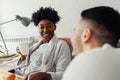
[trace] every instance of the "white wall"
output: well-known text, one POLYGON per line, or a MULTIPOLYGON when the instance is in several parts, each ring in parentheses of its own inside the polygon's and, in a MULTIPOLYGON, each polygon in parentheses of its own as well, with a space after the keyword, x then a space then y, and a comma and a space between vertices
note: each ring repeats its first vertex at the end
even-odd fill
MULTIPOLYGON (((76 24, 79 18, 80 14, 80 12, 84 9, 95 6, 103 6, 103 5, 107 6, 111 6, 120 11, 120 0, 0 0, 0 23, 13 19, 15 19, 15 17, 18 13, 18 15, 27 17, 31 18, 32 13, 37 10, 42 6, 44 7, 46 6, 50 6, 56 9, 61 17, 61 21, 58 23, 56 33, 58 37, 71 37, 73 30, 73 28, 76 24)), ((19 22, 15 21, 4 25, 1 25, 0 28, 3 34, 4 38, 21 38, 25 37, 37 36, 39 35, 36 26, 35 28, 33 24, 28 25, 30 26, 29 27, 25 27, 19 22)))
MULTIPOLYGON (((56 33, 58 37, 71 37, 73 28, 76 24, 79 18, 80 12, 84 9, 94 6, 102 5, 106 5, 114 7, 116 9, 120 10, 120 0, 0 0, 0 23, 13 19, 14 19, 17 14, 21 16, 29 17, 30 18, 32 13, 37 10, 42 6, 50 6, 54 8, 58 11, 60 16, 61 16, 61 21, 58 23, 56 33)), ((32 24, 28 27, 24 27, 20 22, 13 21, 15 22, 13 22, 0 26, 2 32, 5 38, 9 38, 24 37, 36 36, 39 35, 36 27, 32 24)))

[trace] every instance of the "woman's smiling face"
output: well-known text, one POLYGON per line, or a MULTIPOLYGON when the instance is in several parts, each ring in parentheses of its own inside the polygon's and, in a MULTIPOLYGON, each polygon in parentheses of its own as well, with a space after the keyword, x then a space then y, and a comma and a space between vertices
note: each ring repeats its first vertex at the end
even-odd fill
POLYGON ((56 28, 54 23, 52 21, 45 19, 43 20, 41 20, 38 25, 39 31, 40 34, 43 39, 43 42, 49 42, 52 37, 54 36, 54 32, 56 28))

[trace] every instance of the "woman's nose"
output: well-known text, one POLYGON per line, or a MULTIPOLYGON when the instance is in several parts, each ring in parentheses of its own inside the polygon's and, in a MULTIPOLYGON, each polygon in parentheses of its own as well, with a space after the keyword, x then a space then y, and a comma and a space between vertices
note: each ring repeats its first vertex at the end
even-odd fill
POLYGON ((48 30, 48 28, 46 27, 44 27, 44 32, 47 32, 48 30))

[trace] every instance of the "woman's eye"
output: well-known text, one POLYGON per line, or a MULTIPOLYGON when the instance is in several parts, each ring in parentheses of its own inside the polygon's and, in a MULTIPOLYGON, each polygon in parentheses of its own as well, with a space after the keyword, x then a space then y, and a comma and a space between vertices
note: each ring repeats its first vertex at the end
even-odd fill
POLYGON ((38 27, 41 29, 42 29, 45 27, 43 26, 38 27))
POLYGON ((50 25, 46 26, 46 27, 50 28, 52 26, 50 25))

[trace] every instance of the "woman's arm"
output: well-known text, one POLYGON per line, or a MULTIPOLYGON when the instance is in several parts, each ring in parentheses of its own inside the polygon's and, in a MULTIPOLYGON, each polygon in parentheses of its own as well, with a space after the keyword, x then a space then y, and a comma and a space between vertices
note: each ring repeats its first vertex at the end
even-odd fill
POLYGON ((60 51, 56 54, 58 55, 56 59, 56 71, 54 72, 47 72, 51 74, 52 80, 61 80, 61 79, 66 68, 70 62, 71 60, 71 54, 70 49, 67 43, 65 42, 63 42, 60 47, 61 48, 56 50, 60 51))

